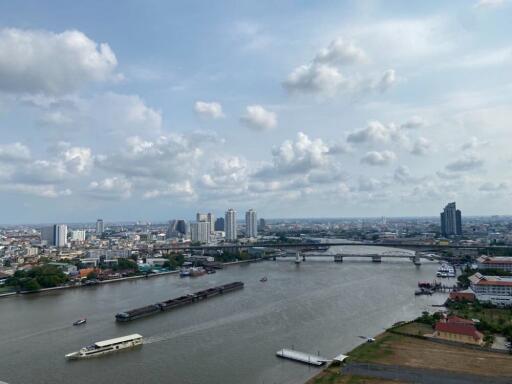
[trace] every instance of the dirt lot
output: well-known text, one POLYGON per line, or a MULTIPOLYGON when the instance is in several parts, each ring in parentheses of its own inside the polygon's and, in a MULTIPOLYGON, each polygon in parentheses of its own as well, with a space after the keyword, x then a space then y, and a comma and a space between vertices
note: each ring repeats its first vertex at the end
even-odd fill
POLYGON ((507 355, 475 350, 454 346, 436 343, 426 340, 389 333, 385 333, 379 337, 375 343, 367 343, 357 348, 349 354, 352 361, 409 366, 409 367, 426 368, 489 376, 510 376, 512 381, 512 355, 507 355))

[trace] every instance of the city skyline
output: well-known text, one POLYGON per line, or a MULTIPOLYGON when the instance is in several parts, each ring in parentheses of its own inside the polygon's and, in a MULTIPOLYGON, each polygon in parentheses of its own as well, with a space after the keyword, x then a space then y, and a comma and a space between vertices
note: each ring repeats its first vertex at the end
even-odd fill
POLYGON ((31 1, 0 5, 0 163, 2 223, 94 221, 99 216, 118 221, 153 220, 165 221, 172 217, 190 217, 197 211, 223 212, 229 206, 243 213, 247 207, 279 217, 435 216, 444 200, 456 200, 467 215, 512 214, 510 155, 508 149, 511 88, 506 80, 512 57, 508 38, 511 4, 506 1, 408 3, 371 1, 330 3, 311 5, 288 3, 276 5, 272 13, 262 4, 243 3, 232 8, 223 2, 202 7, 154 2, 143 6, 132 2, 121 7, 90 1, 87 7, 31 1), (197 22, 182 24, 193 17, 197 22))

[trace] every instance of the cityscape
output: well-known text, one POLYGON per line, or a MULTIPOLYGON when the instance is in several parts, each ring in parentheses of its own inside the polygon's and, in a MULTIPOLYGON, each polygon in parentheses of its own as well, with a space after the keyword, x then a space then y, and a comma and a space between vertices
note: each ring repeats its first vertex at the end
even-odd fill
POLYGON ((485 0, 413 2, 373 0, 313 2, 138 0, 123 2, 39 0, 0 2, 0 357, 0 384, 137 384, 141 383, 304 384, 499 384, 512 383, 512 171, 510 122, 512 118, 511 35, 512 0, 485 0))

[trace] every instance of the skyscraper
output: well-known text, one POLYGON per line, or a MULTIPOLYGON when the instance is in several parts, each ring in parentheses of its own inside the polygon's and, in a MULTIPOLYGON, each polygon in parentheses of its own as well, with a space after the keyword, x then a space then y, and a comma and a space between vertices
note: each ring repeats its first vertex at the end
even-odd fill
POLYGON ((101 236, 103 234, 104 230, 104 224, 103 219, 98 219, 96 223, 96 234, 97 236, 101 236))
POLYGON ((248 210, 245 215, 246 229, 246 236, 252 238, 256 238, 258 229, 257 224, 257 216, 256 212, 252 209, 248 210))
POLYGON ((198 221, 200 222, 191 223, 190 227, 191 233, 191 241, 194 242, 205 243, 209 243, 210 239, 210 226, 208 222, 206 221, 198 221))
POLYGON ((67 244, 67 225, 63 224, 58 224, 54 226, 55 230, 55 246, 60 247, 65 247, 67 244))
POLYGON ((237 237, 236 216, 236 212, 234 209, 230 208, 225 214, 225 224, 226 240, 229 241, 236 241, 237 237))
POLYGON ((54 225, 50 226, 41 228, 41 240, 46 242, 47 247, 48 246, 54 246, 55 244, 55 230, 54 225))
POLYGON ((225 219, 222 217, 218 217, 215 222, 214 229, 216 231, 224 231, 225 229, 225 219))
POLYGON ((210 229, 210 233, 214 233, 215 229, 214 227, 215 225, 215 215, 211 213, 208 213, 207 216, 207 220, 209 223, 210 229))
POLYGON ((441 229, 441 235, 446 237, 449 236, 462 236, 462 230, 461 211, 455 208, 457 203, 453 202, 446 205, 443 211, 440 215, 441 229))
POLYGON ((259 228, 262 230, 264 230, 266 225, 266 222, 264 218, 260 218, 259 223, 259 228))

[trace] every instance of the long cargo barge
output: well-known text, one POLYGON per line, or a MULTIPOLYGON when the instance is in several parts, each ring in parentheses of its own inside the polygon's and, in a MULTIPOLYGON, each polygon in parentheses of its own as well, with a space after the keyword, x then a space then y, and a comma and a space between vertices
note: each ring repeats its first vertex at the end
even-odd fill
POLYGON ((115 315, 116 321, 125 322, 167 311, 186 305, 200 301, 219 295, 243 288, 245 284, 242 282, 234 282, 196 292, 195 293, 186 295, 149 305, 142 307, 121 312, 115 315))

